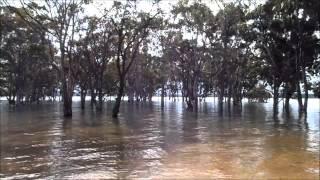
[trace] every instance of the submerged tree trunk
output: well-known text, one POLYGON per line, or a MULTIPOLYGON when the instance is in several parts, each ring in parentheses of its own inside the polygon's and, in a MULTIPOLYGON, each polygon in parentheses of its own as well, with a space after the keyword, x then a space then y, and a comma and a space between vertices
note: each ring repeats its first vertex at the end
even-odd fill
POLYGON ((161 108, 164 108, 164 92, 165 92, 164 88, 164 84, 162 82, 161 89, 161 108))
POLYGON ((300 84, 299 80, 296 85, 297 93, 297 97, 299 108, 300 113, 303 109, 302 97, 300 85, 300 84))
POLYGON ((286 94, 284 107, 287 113, 288 111, 289 113, 289 109, 290 97, 287 95, 286 94))
POLYGON ((103 81, 103 71, 101 71, 101 73, 99 75, 99 79, 97 83, 98 83, 97 94, 98 92, 98 106, 96 106, 96 108, 98 111, 102 111, 103 103, 103 95, 104 97, 103 90, 103 85, 102 87, 103 81))
POLYGON ((289 107, 290 99, 292 95, 291 91, 290 84, 286 83, 285 88, 285 99, 284 108, 286 112, 289 112, 289 107))
MULTIPOLYGON (((100 70, 99 74, 98 72, 97 82, 96 80, 97 84, 97 88, 98 100, 98 106, 97 104, 96 108, 98 111, 102 111, 103 105, 103 95, 104 97, 103 88, 103 76, 104 72, 103 69, 105 68, 100 68, 103 70, 100 70)), ((104 67, 103 65, 102 67, 104 67)))
POLYGON ((135 73, 135 71, 131 71, 133 72, 130 72, 130 74, 127 79, 127 84, 128 82, 126 89, 127 90, 126 93, 127 91, 128 101, 130 103, 134 103, 135 99, 135 81, 139 81, 135 78, 133 77, 136 77, 134 73, 135 73))
POLYGON ((133 103, 134 101, 134 92, 132 87, 128 88, 128 92, 127 90, 128 96, 128 101, 129 103, 133 103))
POLYGON ((196 113, 198 109, 198 79, 196 75, 195 78, 193 86, 193 91, 192 89, 193 95, 192 94, 194 101, 194 105, 193 109, 196 113))
POLYGON ((81 99, 81 109, 85 109, 85 101, 86 93, 87 93, 86 89, 82 88, 81 89, 81 95, 80 93, 81 99))
POLYGON ((192 109, 193 111, 192 99, 191 101, 190 97, 186 97, 187 109, 191 111, 192 109))
POLYGON ((274 114, 277 114, 278 112, 279 94, 279 89, 280 85, 276 84, 274 84, 273 95, 273 110, 274 114))
POLYGON ((72 80, 70 79, 68 80, 63 80, 63 106, 64 116, 67 117, 72 116, 72 100, 73 90, 72 85, 70 81, 72 80))
POLYGON ((223 112, 223 108, 224 94, 224 86, 220 86, 219 90, 218 91, 218 110, 221 114, 223 112))
POLYGON ((91 95, 91 106, 95 105, 96 103, 96 94, 94 89, 92 87, 90 91, 91 95))
POLYGON ((192 99, 193 94, 192 90, 193 86, 192 88, 189 78, 184 82, 183 87, 183 89, 185 89, 186 96, 185 100, 187 105, 187 109, 191 111, 193 110, 193 97, 192 99))
POLYGON ((15 95, 12 95, 11 91, 10 89, 9 94, 7 98, 9 105, 14 105, 15 103, 15 95))
POLYGON ((97 104, 96 108, 98 111, 102 111, 103 103, 103 94, 102 89, 99 89, 98 92, 98 106, 97 104))
POLYGON ((120 84, 118 93, 116 99, 115 104, 113 108, 112 115, 112 117, 117 118, 118 116, 120 106, 121 102, 121 99, 123 95, 125 85, 125 81, 124 77, 120 77, 120 84))
POLYGON ((302 71, 303 75, 304 91, 305 95, 304 97, 304 101, 303 110, 306 114, 307 110, 308 102, 308 82, 307 80, 305 67, 304 66, 302 71))
POLYGON ((232 96, 233 100, 233 104, 234 106, 238 106, 241 105, 242 97, 241 92, 241 88, 240 88, 237 86, 236 86, 233 91, 233 98, 232 96))
POLYGON ((228 108, 230 111, 231 105, 231 101, 232 93, 231 89, 233 89, 229 86, 228 90, 228 94, 227 101, 228 108))
POLYGON ((73 81, 71 72, 70 61, 69 64, 66 64, 65 59, 65 52, 64 45, 61 45, 63 43, 61 42, 60 47, 61 57, 61 61, 62 67, 61 71, 62 85, 62 92, 63 106, 64 116, 67 117, 71 117, 72 115, 72 105, 73 87, 73 81))
POLYGON ((20 88, 16 88, 18 89, 16 95, 16 104, 22 104, 23 99, 22 90, 20 88))

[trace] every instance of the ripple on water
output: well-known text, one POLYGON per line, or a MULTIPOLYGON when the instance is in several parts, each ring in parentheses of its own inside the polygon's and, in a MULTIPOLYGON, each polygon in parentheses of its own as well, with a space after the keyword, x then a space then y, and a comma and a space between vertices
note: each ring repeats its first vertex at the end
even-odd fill
POLYGON ((92 170, 92 171, 76 173, 71 173, 73 174, 64 177, 63 179, 69 179, 71 180, 76 179, 80 180, 97 179, 118 179, 118 176, 116 172, 115 174, 115 170, 111 171, 106 171, 92 170))
POLYGON ((38 178, 42 175, 40 173, 24 174, 20 173, 16 173, 15 175, 8 177, 4 177, 0 179, 5 180, 10 180, 25 179, 33 179, 38 178))
POLYGON ((30 158, 30 156, 27 156, 26 155, 22 156, 10 157, 8 157, 2 158, 5 160, 18 160, 28 158, 30 158))

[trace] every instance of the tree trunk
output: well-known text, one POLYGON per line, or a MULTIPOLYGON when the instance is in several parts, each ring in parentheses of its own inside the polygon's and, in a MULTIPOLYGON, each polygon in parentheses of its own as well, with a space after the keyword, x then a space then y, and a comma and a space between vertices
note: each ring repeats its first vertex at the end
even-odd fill
POLYGON ((186 96, 187 109, 191 111, 193 110, 193 95, 192 88, 193 88, 190 84, 189 82, 185 87, 187 88, 186 93, 187 93, 186 96))
POLYGON ((299 111, 302 111, 303 109, 302 96, 301 92, 300 83, 299 80, 296 85, 297 91, 297 98, 299 107, 299 111))
MULTIPOLYGON (((72 82, 67 82, 67 80, 63 80, 63 107, 64 115, 65 117, 69 117, 72 116, 72 100, 73 88, 71 88, 71 83, 72 82)), ((70 81, 70 79, 68 80, 70 81)))
POLYGON ((96 108, 98 111, 102 111, 103 105, 103 95, 104 97, 103 90, 103 71, 99 71, 101 72, 98 75, 97 81, 97 85, 98 101, 98 106, 96 106, 96 108))
POLYGON ((85 99, 87 91, 85 89, 81 88, 81 92, 80 97, 81 95, 81 109, 85 109, 85 99))
POLYGON ((198 108, 198 79, 196 75, 194 82, 193 87, 192 93, 193 91, 194 106, 194 111, 197 112, 198 108))
POLYGON ((277 114, 278 112, 279 95, 279 86, 278 84, 274 84, 273 95, 273 110, 274 114, 277 114))
POLYGON ((231 100, 232 94, 231 87, 229 87, 228 92, 228 97, 227 99, 228 109, 232 108, 231 107, 231 100))
POLYGON ((128 92, 127 90, 128 94, 128 101, 129 103, 133 103, 134 101, 134 92, 132 87, 129 88, 128 86, 128 92))
POLYGON ((304 97, 304 101, 303 110, 306 114, 307 110, 308 102, 308 83, 306 75, 305 67, 304 66, 302 71, 303 75, 304 91, 305 95, 304 97))
POLYGON ((145 94, 144 93, 142 100, 143 98, 143 102, 146 102, 147 100, 147 98, 145 94))
POLYGON ((186 100, 187 105, 187 109, 191 111, 192 109, 193 111, 192 99, 191 101, 190 97, 187 97, 186 100))
POLYGON ((22 104, 23 97, 22 92, 20 88, 20 87, 17 88, 16 99, 16 104, 22 104))
POLYGON ((95 105, 96 103, 96 94, 94 89, 92 87, 90 91, 91 95, 91 106, 95 105))
POLYGON ((103 94, 102 89, 99 89, 98 92, 98 106, 96 106, 96 108, 98 111, 102 111, 103 101, 103 94))
POLYGON ((220 87, 218 91, 218 110, 221 114, 223 112, 223 108, 224 94, 224 86, 222 85, 220 85, 220 87))
POLYGON ((124 77, 120 77, 120 85, 118 93, 116 99, 115 104, 113 108, 112 117, 117 118, 118 116, 120 106, 121 102, 121 99, 123 95, 125 85, 125 81, 124 77))
POLYGON ((289 86, 291 86, 287 83, 286 82, 284 93, 285 91, 285 102, 284 107, 286 112, 289 112, 289 104, 291 96, 291 91, 290 93, 291 90, 289 86))
POLYGON ((181 89, 182 101, 183 102, 185 102, 185 93, 184 89, 181 89))
POLYGON ((289 108, 290 98, 287 94, 285 98, 285 103, 284 107, 286 112, 289 112, 289 108))
POLYGON ((15 97, 12 92, 13 91, 9 90, 9 94, 7 98, 9 105, 15 105, 15 97))
POLYGON ((161 90, 161 108, 164 108, 164 91, 165 93, 164 88, 164 83, 162 83, 161 90))
POLYGON ((241 105, 242 98, 241 95, 241 91, 239 87, 237 85, 234 89, 233 94, 233 105, 235 106, 237 106, 241 105))

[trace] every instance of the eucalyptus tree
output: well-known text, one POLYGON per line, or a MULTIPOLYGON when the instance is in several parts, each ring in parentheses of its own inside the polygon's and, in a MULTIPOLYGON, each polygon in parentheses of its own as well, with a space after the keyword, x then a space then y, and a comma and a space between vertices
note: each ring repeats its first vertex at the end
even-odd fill
MULTIPOLYGON (((1 67, 1 76, 2 84, 1 88, 3 93, 7 98, 10 104, 15 104, 15 98, 19 89, 19 80, 23 77, 22 75, 23 71, 19 70, 22 68, 23 60, 25 60, 21 58, 23 50, 25 49, 25 43, 26 39, 25 38, 27 34, 24 23, 11 12, 9 8, 4 7, 0 8, 3 13, 1 13, 1 57, 0 61, 1 67)), ((13 7, 9 7, 12 9, 19 10, 13 7)))
POLYGON ((147 37, 150 31, 157 26, 157 17, 159 14, 159 12, 139 12, 135 7, 135 2, 129 1, 124 2, 126 3, 118 2, 114 2, 114 9, 115 13, 110 19, 114 29, 115 33, 115 38, 116 52, 115 59, 119 80, 119 87, 116 99, 113 110, 112 117, 117 117, 119 112, 120 105, 122 96, 124 95, 124 91, 125 87, 126 77, 129 70, 136 58, 140 49, 141 44, 147 37))
MULTIPOLYGON (((161 49, 160 53, 159 51, 160 57, 160 63, 158 67, 160 72, 159 77, 161 92, 161 106, 163 109, 164 105, 164 98, 166 95, 167 89, 168 91, 167 85, 169 82, 170 78, 175 71, 173 70, 174 66, 174 64, 172 64, 171 58, 175 58, 171 52, 172 52, 173 48, 171 48, 170 43, 170 32, 167 32, 162 35, 158 36, 159 41, 161 49)), ((168 26, 166 23, 165 27, 168 28, 168 26)))
POLYGON ((105 93, 103 86, 104 86, 104 79, 106 71, 106 67, 108 63, 114 55, 115 49, 113 41, 114 33, 111 23, 107 18, 109 18, 107 12, 102 18, 94 17, 86 17, 87 24, 86 31, 83 38, 81 39, 83 44, 81 51, 83 51, 83 59, 88 67, 88 72, 87 76, 89 77, 89 83, 91 94, 92 101, 95 105, 95 97, 97 92, 98 98, 98 104, 96 104, 97 110, 102 110, 103 100, 105 93))
POLYGON ((253 32, 256 38, 256 47, 260 53, 259 55, 264 62, 264 66, 265 70, 261 71, 262 75, 266 80, 273 88, 273 102, 274 112, 278 112, 279 92, 280 87, 283 82, 284 63, 285 57, 281 50, 282 46, 285 42, 284 38, 282 36, 281 29, 277 28, 279 24, 279 20, 275 19, 275 14, 272 10, 273 5, 269 1, 267 3, 258 7, 253 11, 251 16, 254 20, 252 27, 253 32))
POLYGON ((7 96, 10 104, 15 103, 15 99, 18 104, 24 101, 32 102, 36 101, 39 102, 39 100, 47 95, 52 96, 53 94, 54 88, 57 84, 56 73, 49 62, 49 52, 48 50, 51 44, 44 36, 43 34, 39 33, 28 25, 21 17, 17 15, 17 11, 21 12, 24 10, 14 7, 3 7, 3 12, 1 15, 1 34, 1 70, 2 90, 3 94, 7 96))
POLYGON ((159 87, 159 82, 160 74, 163 74, 161 73, 159 68, 160 62, 159 57, 152 56, 148 54, 146 49, 144 49, 142 54, 138 54, 137 56, 137 60, 133 63, 132 67, 128 73, 128 77, 127 80, 128 84, 127 89, 128 98, 129 102, 133 102, 135 98, 137 102, 142 100, 143 101, 147 101, 145 100, 151 101, 154 94, 159 87))
MULTIPOLYGON (((282 2, 274 0, 269 0, 264 4, 259 6, 253 13, 255 16, 253 26, 253 30, 256 31, 257 39, 256 47, 260 49, 262 55, 266 61, 265 64, 266 69, 264 76, 273 87, 274 107, 275 112, 277 109, 279 94, 279 89, 281 85, 284 85, 285 101, 286 106, 288 109, 290 99, 296 91, 299 104, 300 110, 306 111, 307 106, 308 92, 310 88, 307 77, 309 72, 314 70, 313 69, 315 62, 318 58, 319 40, 314 34, 319 27, 319 23, 317 19, 317 12, 315 7, 308 2, 304 1, 288 1, 282 2), (305 101, 302 105, 302 98, 300 86, 301 82, 303 82, 305 95, 305 101)), ((319 2, 314 2, 316 7, 319 2)))
POLYGON ((86 0, 72 0, 68 1, 54 0, 49 0, 43 1, 38 4, 31 0, 29 1, 20 1, 20 4, 23 11, 15 11, 19 16, 39 33, 46 35, 48 39, 58 44, 59 53, 55 53, 53 46, 50 50, 52 66, 58 71, 62 86, 63 108, 64 116, 72 116, 72 99, 74 87, 76 82, 75 79, 77 68, 75 61, 75 43, 80 17, 79 15, 82 11, 82 5, 89 2, 86 0), (60 56, 57 61, 56 55, 60 56))
POLYGON ((147 99, 151 102, 152 97, 155 93, 155 92, 161 88, 162 96, 162 106, 164 103, 164 87, 167 81, 169 66, 169 57, 165 57, 165 51, 166 47, 165 43, 167 38, 165 38, 164 34, 166 31, 167 25, 166 20, 158 19, 157 22, 158 26, 155 30, 150 32, 148 37, 142 42, 142 47, 137 56, 137 60, 133 64, 131 69, 128 73, 128 77, 127 79, 128 85, 127 89, 128 101, 133 102, 135 98, 137 102, 141 100, 146 101, 147 99))
POLYGON ((88 90, 91 82, 91 78, 90 61, 88 61, 88 55, 89 53, 87 47, 87 43, 84 39, 80 38, 76 43, 77 61, 79 67, 77 73, 77 84, 79 85, 80 89, 80 95, 81 109, 84 109, 85 107, 85 101, 88 90))
POLYGON ((198 101, 199 83, 202 72, 202 69, 206 59, 204 55, 207 48, 207 43, 206 36, 205 32, 208 25, 208 21, 213 18, 212 12, 205 4, 198 2, 193 2, 192 4, 188 4, 188 1, 179 1, 177 5, 173 7, 172 13, 177 17, 174 23, 177 28, 183 31, 184 34, 189 33, 190 38, 185 38, 183 36, 176 48, 179 58, 176 60, 179 65, 181 73, 181 79, 183 86, 183 91, 186 97, 186 101, 188 109, 192 109, 196 110, 198 105, 198 101))
POLYGON ((169 96, 169 100, 172 97, 174 101, 179 89, 179 85, 181 81, 180 78, 181 74, 179 70, 178 63, 176 63, 176 60, 179 59, 180 54, 177 52, 179 44, 182 39, 182 33, 178 31, 179 32, 175 32, 175 31, 171 29, 172 24, 167 24, 167 27, 170 29, 163 33, 165 34, 160 35, 159 40, 161 51, 159 52, 161 60, 160 63, 159 68, 161 72, 160 76, 161 82, 161 101, 162 107, 164 104, 164 98, 165 94, 169 96))
POLYGON ((215 66, 214 70, 216 88, 218 93, 218 105, 221 113, 223 106, 223 100, 226 95, 228 99, 228 105, 231 105, 231 99, 232 97, 235 105, 240 104, 242 95, 241 92, 243 87, 242 83, 246 69, 248 60, 248 54, 251 51, 249 47, 250 42, 246 41, 247 30, 245 17, 247 9, 246 7, 235 3, 225 3, 222 8, 216 15, 214 21, 211 21, 211 26, 210 31, 207 32, 212 48, 214 59, 215 59, 213 63, 215 66))
POLYGON ((290 58, 292 66, 290 66, 296 73, 294 80, 294 84, 297 90, 298 95, 298 99, 300 110, 305 111, 307 110, 308 98, 308 91, 312 89, 308 79, 311 74, 316 74, 314 73, 320 70, 315 69, 315 65, 319 59, 320 50, 320 39, 315 34, 319 29, 319 12, 320 2, 313 0, 310 1, 303 0, 299 1, 285 2, 281 7, 278 3, 275 10, 281 12, 285 12, 283 17, 285 26, 288 30, 290 34, 287 39, 289 47, 291 51, 290 58), (300 81, 303 85, 304 89, 304 103, 302 103, 300 92, 300 81))

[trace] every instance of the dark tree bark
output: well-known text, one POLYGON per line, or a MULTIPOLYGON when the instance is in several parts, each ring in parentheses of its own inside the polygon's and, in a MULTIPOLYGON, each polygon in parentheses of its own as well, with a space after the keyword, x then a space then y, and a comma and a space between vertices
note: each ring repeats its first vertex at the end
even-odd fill
POLYGON ((195 77, 195 78, 193 86, 193 93, 194 105, 194 109, 193 109, 196 113, 198 109, 198 78, 196 74, 195 77))
POLYGON ((92 78, 90 78, 90 91, 91 99, 90 103, 92 107, 96 104, 96 94, 92 80, 92 78))
POLYGON ((273 110, 274 114, 277 114, 278 112, 279 96, 279 90, 280 84, 276 83, 274 83, 273 94, 273 110))
POLYGON ((229 85, 228 92, 227 102, 228 108, 229 110, 231 107, 231 102, 232 92, 231 88, 232 90, 231 85, 229 85))
POLYGON ((299 80, 296 84, 297 93, 297 97, 299 108, 300 113, 303 109, 302 95, 301 92, 300 83, 299 80))
POLYGON ((63 95, 62 93, 63 99, 63 109, 64 115, 65 117, 69 117, 72 116, 72 99, 73 91, 72 93, 73 89, 71 84, 72 83, 65 80, 63 80, 63 95))
POLYGON ((98 106, 97 104, 96 108, 98 111, 102 111, 103 105, 103 96, 104 96, 102 84, 103 82, 103 70, 99 77, 98 84, 98 90, 97 88, 98 94, 98 106))
POLYGON ((285 102, 284 107, 286 112, 289 112, 289 108, 290 98, 292 97, 294 89, 290 83, 286 83, 285 88, 285 102))
POLYGON ((83 88, 81 88, 81 95, 80 93, 81 99, 81 109, 85 109, 85 99, 87 92, 87 90, 83 88))
POLYGON ((71 71, 70 67, 71 68, 70 64, 71 58, 67 64, 65 61, 65 55, 64 42, 60 44, 61 58, 61 62, 62 66, 61 69, 62 85, 62 89, 63 107, 64 116, 67 117, 73 116, 72 115, 72 105, 73 87, 74 86, 71 71))
POLYGON ((242 101, 242 97, 241 88, 237 86, 236 87, 234 90, 233 97, 233 104, 234 106, 238 106, 242 104, 241 101, 242 101))
POLYGON ((224 85, 220 85, 220 88, 218 90, 218 110, 221 114, 223 111, 223 107, 224 93, 224 85))
POLYGON ((305 67, 303 64, 303 68, 302 71, 303 75, 304 91, 305 95, 304 97, 304 101, 303 110, 306 114, 307 110, 308 102, 308 82, 307 80, 305 67))
POLYGON ((125 86, 125 81, 124 77, 120 77, 120 83, 118 93, 116 99, 115 104, 113 108, 112 115, 112 117, 117 118, 118 116, 119 111, 121 102, 121 98, 122 98, 125 86))
POLYGON ((162 83, 161 88, 161 107, 163 110, 164 106, 164 91, 165 93, 164 87, 164 83, 162 83))

